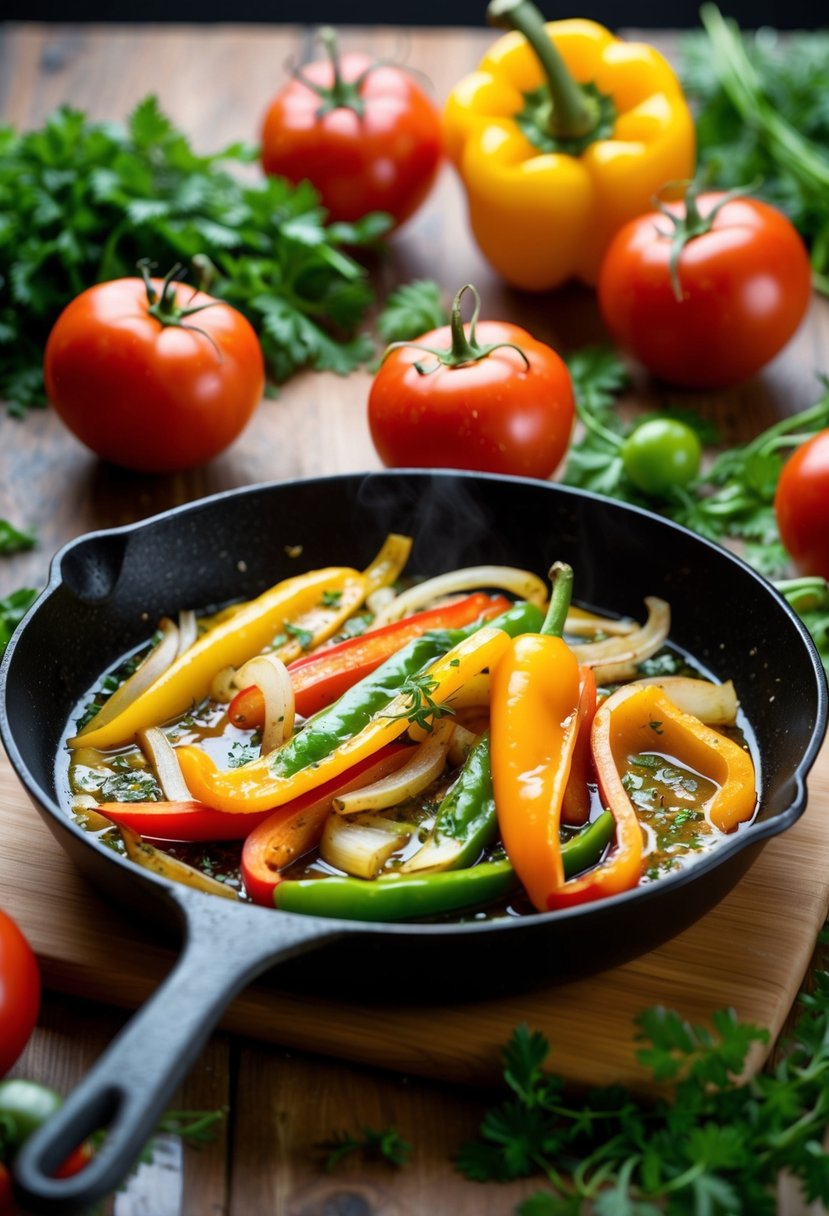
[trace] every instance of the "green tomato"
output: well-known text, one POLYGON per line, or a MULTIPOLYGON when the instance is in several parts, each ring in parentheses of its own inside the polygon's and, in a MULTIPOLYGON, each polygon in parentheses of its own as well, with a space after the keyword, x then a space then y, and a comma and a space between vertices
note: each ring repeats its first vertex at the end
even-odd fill
POLYGON ((0 1082, 0 1156, 10 1160, 23 1142, 59 1109, 63 1100, 57 1092, 36 1082, 25 1079, 10 1078, 0 1082))
POLYGON ((686 484, 698 475, 703 451, 698 434, 686 424, 674 419, 657 417, 649 419, 637 426, 623 442, 621 452, 624 469, 631 482, 644 493, 653 496, 664 496, 672 487, 686 484))

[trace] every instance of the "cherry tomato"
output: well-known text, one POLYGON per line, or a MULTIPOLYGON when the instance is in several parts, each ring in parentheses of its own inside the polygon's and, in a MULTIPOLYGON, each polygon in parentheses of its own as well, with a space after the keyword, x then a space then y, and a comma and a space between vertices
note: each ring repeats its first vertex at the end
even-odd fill
POLYGON ((686 484, 696 476, 700 468, 702 449, 699 438, 692 428, 676 419, 662 418, 651 418, 638 425, 623 442, 621 452, 624 469, 633 484, 649 496, 662 496, 674 486, 686 484))
POLYGON ((368 398, 368 419, 373 442, 384 465, 398 467, 449 467, 545 479, 553 473, 567 450, 574 419, 573 389, 568 369, 556 352, 519 327, 505 322, 485 321, 462 326, 459 320, 460 291, 454 302, 452 324, 423 335, 416 343, 388 351, 373 381, 368 398))
POLYGON ((262 134, 262 163, 265 173, 282 176, 295 183, 308 178, 316 188, 331 219, 352 222, 372 211, 388 212, 397 226, 413 214, 430 192, 442 158, 442 127, 439 110, 405 70, 358 53, 338 54, 331 45, 328 58, 305 65, 273 100, 266 112, 262 134))
POLYGON ((45 350, 44 372, 47 394, 57 413, 77 438, 103 459, 125 468, 152 473, 176 472, 202 465, 224 450, 243 430, 264 392, 264 360, 255 331, 244 316, 229 306, 183 284, 168 279, 162 281, 135 277, 105 282, 84 291, 67 306, 54 325, 45 350))
POLYGON ((40 1007, 41 984, 38 966, 33 952, 27 940, 15 922, 6 913, 0 912, 0 1077, 7 1073, 23 1050, 36 1023, 40 1007))
POLYGON ((829 429, 825 429, 806 441, 787 458, 778 481, 774 504, 779 533, 784 546, 801 572, 829 579, 829 429))
POLYGON ((779 210, 758 200, 707 193, 633 219, 612 240, 601 267, 597 286, 599 306, 606 326, 617 345, 640 361, 652 374, 674 384, 698 388, 724 388, 751 377, 780 352, 799 327, 811 299, 811 270, 805 246, 792 224, 779 210), (687 234, 672 276, 672 218, 683 224, 688 213, 687 234))

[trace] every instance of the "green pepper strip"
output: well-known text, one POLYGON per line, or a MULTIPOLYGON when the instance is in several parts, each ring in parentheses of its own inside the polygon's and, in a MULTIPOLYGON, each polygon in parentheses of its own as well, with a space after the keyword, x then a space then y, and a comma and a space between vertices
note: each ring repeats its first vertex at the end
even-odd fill
POLYGON ((497 813, 492 787, 489 732, 487 730, 472 747, 457 779, 439 805, 431 833, 421 849, 403 865, 402 872, 407 874, 438 870, 460 869, 471 866, 497 836, 497 813))
MULTIPOLYGON (((344 693, 338 700, 315 715, 285 744, 274 753, 271 765, 272 775, 289 777, 303 769, 320 762, 345 740, 359 733, 399 692, 406 680, 446 653, 455 645, 478 630, 485 622, 479 620, 470 625, 456 630, 434 631, 414 640, 393 655, 373 672, 344 693)), ((541 614, 536 605, 520 601, 506 612, 486 623, 491 627, 502 629, 511 636, 534 630, 536 620, 541 614)))
MULTIPOLYGON (((509 860, 488 861, 466 869, 422 875, 387 874, 370 881, 355 878, 334 876, 316 879, 286 880, 275 886, 274 899, 276 909, 304 914, 364 921, 401 921, 477 907, 507 896, 520 885, 509 860)), ((613 834, 614 818, 610 812, 603 813, 562 845, 561 853, 566 877, 571 877, 599 861, 613 834)))

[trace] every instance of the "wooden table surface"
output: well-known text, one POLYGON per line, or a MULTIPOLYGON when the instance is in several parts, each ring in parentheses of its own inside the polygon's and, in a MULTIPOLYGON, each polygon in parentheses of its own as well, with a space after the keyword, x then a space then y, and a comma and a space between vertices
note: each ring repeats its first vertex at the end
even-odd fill
MULTIPOLYGON (((109 1213, 157 1216, 258 1216, 271 1213, 299 1216, 402 1216, 429 1210, 481 1216, 508 1213, 537 1183, 482 1187, 462 1180, 452 1167, 451 1152, 476 1129, 485 1101, 480 1094, 304 1055, 217 1032, 177 1098, 182 1109, 227 1108, 228 1114, 212 1144, 197 1151, 164 1137, 152 1165, 143 1167, 106 1206, 109 1213), (410 1166, 401 1172, 352 1160, 331 1176, 323 1172, 316 1144, 336 1130, 391 1125, 415 1145, 410 1166)), ((250 483, 380 467, 364 423, 368 371, 342 378, 305 373, 286 386, 277 400, 266 400, 234 447, 203 470, 172 477, 131 477, 104 466, 67 434, 51 410, 33 412, 21 422, 0 414, 0 516, 37 531, 39 545, 32 553, 2 559, 0 593, 44 583, 50 556, 64 541, 89 529, 129 522, 201 495, 250 483)), ((285 62, 305 58, 310 34, 300 27, 64 27, 0 25, 0 117, 23 129, 39 125, 55 106, 70 101, 98 119, 121 119, 151 90, 172 120, 190 134, 197 150, 209 151, 237 139, 256 139, 264 105, 285 77, 285 62)), ((486 314, 512 318, 564 352, 604 337, 591 292, 574 286, 547 296, 522 296, 495 280, 467 233, 461 188, 447 167, 427 205, 394 239, 377 279, 380 291, 416 277, 438 278, 448 299, 464 281, 477 284, 486 314)), ((812 404, 818 395, 816 372, 829 369, 829 308, 816 299, 805 325, 783 354, 753 381, 724 394, 669 394, 699 408, 734 439, 746 437, 779 417, 812 404)), ((14 1071, 66 1090, 84 1073, 126 1018, 122 1011, 47 991, 38 1029, 14 1071)), ((456 79, 474 67, 493 35, 483 30, 349 29, 340 42, 400 59, 427 74, 440 101, 456 79)), ((631 401, 647 405, 663 400, 665 392, 638 375, 631 401)), ((783 1194, 779 1210, 789 1216, 800 1210, 794 1195, 783 1194)))

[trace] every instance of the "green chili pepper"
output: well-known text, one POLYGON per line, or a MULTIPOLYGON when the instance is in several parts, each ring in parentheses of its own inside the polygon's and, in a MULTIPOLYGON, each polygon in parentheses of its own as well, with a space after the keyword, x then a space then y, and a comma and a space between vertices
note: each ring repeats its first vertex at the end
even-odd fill
POLYGON ((465 638, 472 635, 485 623, 515 636, 520 633, 533 631, 540 609, 528 602, 518 602, 509 610, 488 622, 478 621, 461 629, 433 631, 413 640, 348 690, 336 701, 318 712, 285 744, 274 753, 271 766, 272 775, 288 777, 322 760, 344 741, 356 734, 399 693, 404 683, 465 638))
POLYGON ((471 866, 497 835, 497 817, 491 777, 489 732, 485 732, 470 750, 459 776, 439 805, 431 833, 424 846, 401 867, 404 873, 457 869, 471 866))
MULTIPOLYGON (((507 896, 518 887, 518 880, 508 860, 483 862, 468 868, 424 875, 390 873, 373 880, 334 876, 316 879, 285 880, 275 887, 274 900, 276 909, 312 915, 366 921, 401 921, 478 907, 507 896)), ((612 836, 615 820, 610 812, 605 812, 561 845, 565 876, 572 877, 600 859, 612 836)))

